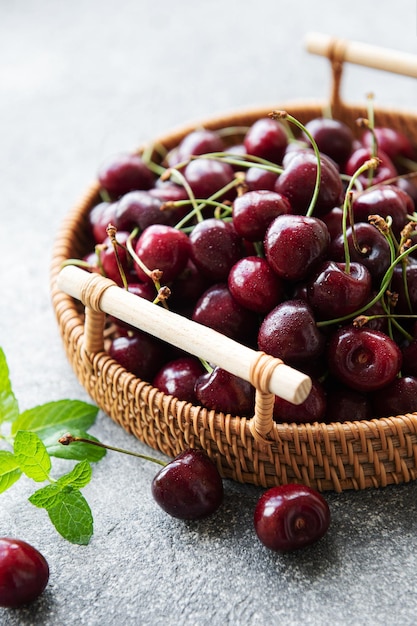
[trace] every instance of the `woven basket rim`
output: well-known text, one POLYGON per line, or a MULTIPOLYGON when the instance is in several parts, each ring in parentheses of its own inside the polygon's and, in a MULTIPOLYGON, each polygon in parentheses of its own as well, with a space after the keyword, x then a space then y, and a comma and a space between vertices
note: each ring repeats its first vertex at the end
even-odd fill
MULTIPOLYGON (((273 445, 281 447, 290 441, 298 457, 306 454, 303 447, 307 443, 314 452, 314 446, 322 446, 329 458, 336 455, 334 447, 349 455, 349 445, 359 442, 365 463, 375 464, 375 475, 366 476, 358 469, 357 477, 339 478, 330 468, 326 479, 313 484, 322 489, 363 488, 410 480, 417 477, 417 469, 406 465, 402 458, 402 450, 408 447, 417 459, 417 412, 368 420, 355 420, 343 422, 297 424, 273 423, 273 445), (391 438, 395 438, 401 451, 399 455, 395 453, 395 444, 391 454, 395 469, 390 480, 383 474, 385 470, 376 465, 374 455, 379 447, 390 447, 391 438), (374 442, 373 448, 368 444, 374 442)), ((52 303, 67 355, 76 373, 82 350, 84 323, 80 308, 73 298, 58 289, 56 281, 63 262, 70 257, 73 246, 73 231, 88 207, 93 205, 98 199, 99 184, 94 181, 78 203, 71 210, 63 221, 54 242, 50 272, 50 286, 52 303)), ((204 409, 165 395, 146 381, 140 381, 124 370, 107 354, 103 352, 90 355, 90 362, 94 360, 94 367, 101 371, 114 370, 117 374, 117 381, 123 389, 129 389, 133 383, 140 383, 141 394, 146 398, 151 397, 154 404, 161 407, 162 413, 172 411, 186 415, 190 423, 201 422, 199 428, 207 428, 222 448, 221 438, 233 445, 232 439, 240 432, 248 447, 254 446, 266 458, 270 457, 269 444, 260 444, 250 441, 251 434, 248 428, 250 417, 233 416, 204 409)), ((177 144, 180 138, 196 127, 221 128, 232 120, 237 126, 247 120, 267 115, 272 110, 279 108, 294 115, 311 116, 322 110, 327 103, 316 100, 292 100, 279 107, 251 107, 182 125, 155 139, 169 148, 177 144)), ((375 107, 375 115, 394 116, 399 123, 412 121, 417 133, 417 112, 407 110, 395 110, 385 107, 375 107)), ((343 105, 344 115, 365 111, 365 105, 361 104, 343 105)), ((252 480, 242 481, 268 485, 268 481, 261 471, 260 475, 254 475, 252 480)), ((235 468, 232 477, 239 480, 239 472, 235 468)), ((167 450, 160 442, 152 446, 167 450)), ((301 472, 299 479, 308 483, 301 472)), ((195 442, 204 444, 195 437, 195 442)), ((241 477, 247 474, 242 469, 241 477)), ((130 429, 130 425, 122 424, 126 428, 130 429)), ((335 468, 338 460, 333 459, 335 468)), ((144 145, 138 151, 144 150, 144 145)))

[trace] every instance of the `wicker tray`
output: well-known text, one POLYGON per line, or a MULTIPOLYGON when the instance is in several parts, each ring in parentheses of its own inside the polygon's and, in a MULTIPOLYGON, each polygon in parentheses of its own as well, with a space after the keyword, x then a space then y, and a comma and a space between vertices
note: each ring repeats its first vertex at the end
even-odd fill
MULTIPOLYGON (((253 418, 227 415, 177 400, 127 372, 104 351, 103 332, 105 313, 118 313, 145 330, 149 330, 149 315, 129 299, 129 294, 106 279, 73 267, 60 268, 67 258, 81 257, 89 249, 88 212, 99 200, 99 186, 95 181, 63 222, 54 245, 51 272, 52 302, 66 354, 80 382, 100 408, 122 427, 150 446, 172 457, 189 446, 202 448, 215 460, 222 475, 235 480, 267 487, 288 482, 302 482, 322 491, 327 490, 363 489, 410 481, 417 477, 417 413, 367 421, 338 422, 336 415, 334 423, 278 424, 272 420, 272 393, 290 394, 297 403, 307 393, 309 380, 272 357, 254 352, 228 340, 223 344, 221 338, 197 327, 199 342, 189 350, 201 357, 209 355, 211 361, 250 380, 257 389, 253 418)), ((416 59, 356 44, 314 36, 308 40, 309 51, 329 57, 332 71, 332 84, 329 102, 315 101, 289 102, 273 107, 286 110, 303 123, 322 114, 329 105, 335 117, 344 121, 354 129, 357 118, 367 116, 366 104, 345 104, 340 97, 340 84, 344 61, 385 68, 405 74, 417 76, 416 59)), ((247 126, 270 113, 271 108, 257 108, 207 120, 177 130, 156 139, 168 149, 175 147, 188 132, 200 124, 213 130, 229 126, 247 126)), ((386 125, 404 132, 417 144, 417 112, 375 108, 377 125, 386 125)), ((170 341, 182 333, 176 331, 179 316, 164 311, 167 315, 155 333, 170 341)))

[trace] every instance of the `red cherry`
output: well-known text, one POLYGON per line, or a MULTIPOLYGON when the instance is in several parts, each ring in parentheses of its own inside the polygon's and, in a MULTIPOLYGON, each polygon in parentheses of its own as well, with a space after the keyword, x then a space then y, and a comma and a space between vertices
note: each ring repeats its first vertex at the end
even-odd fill
POLYGON ((399 347, 390 337, 381 331, 345 326, 336 331, 330 339, 328 349, 328 361, 330 370, 334 376, 351 388, 362 392, 375 391, 383 388, 392 382, 399 373, 402 362, 402 355, 399 347))
POLYGON ((256 506, 254 516, 254 524, 256 533, 261 542, 270 550, 285 552, 292 551, 314 543, 324 536, 330 526, 330 510, 327 502, 319 492, 305 485, 297 484, 288 484, 270 488, 261 497, 256 506))
POLYGON ((186 520, 195 520, 209 516, 219 508, 223 500, 223 485, 221 477, 215 465, 204 451, 196 449, 189 449, 179 454, 176 458, 161 469, 152 481, 152 494, 155 500, 163 510, 173 517, 186 520))
POLYGON ((2 537, 0 541, 0 606, 7 608, 18 608, 35 600, 44 591, 49 579, 49 566, 43 555, 35 548, 24 541, 12 538, 2 537))

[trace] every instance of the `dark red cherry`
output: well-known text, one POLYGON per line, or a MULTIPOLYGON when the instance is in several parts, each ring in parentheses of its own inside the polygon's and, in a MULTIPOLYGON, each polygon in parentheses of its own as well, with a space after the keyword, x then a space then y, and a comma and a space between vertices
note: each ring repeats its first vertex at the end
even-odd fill
POLYGON ((370 130, 365 131, 361 139, 361 140, 365 148, 373 148, 373 135, 374 133, 377 144, 378 150, 382 150, 388 157, 394 161, 400 156, 403 156, 410 159, 415 159, 415 150, 411 141, 405 134, 398 130, 387 127, 375 127, 373 130, 373 134, 370 130))
POLYGON ((165 363, 155 376, 152 384, 164 393, 185 401, 197 404, 197 399, 194 390, 195 382, 205 371, 201 363, 197 358, 191 357, 182 357, 165 363))
MULTIPOLYGON (((385 236, 374 226, 368 223, 360 222, 353 227, 348 227, 346 234, 347 242, 351 261, 360 263, 368 269, 376 286, 379 286, 381 280, 390 264, 390 249, 389 244, 385 236)), ((336 262, 341 262, 345 261, 345 238, 342 233, 332 240, 329 250, 329 257, 336 262)))
MULTIPOLYGON (((359 181, 362 185, 364 189, 381 183, 386 180, 393 178, 398 174, 397 170, 394 164, 387 154, 385 154, 382 150, 378 150, 377 156, 379 160, 378 166, 372 170, 370 175, 370 170, 368 170, 358 176, 359 181)), ((354 150, 347 162, 344 168, 345 173, 350 176, 353 176, 359 168, 372 158, 372 149, 362 147, 354 150)))
MULTIPOLYGON (((186 234, 170 226, 161 224, 154 224, 149 226, 143 231, 138 240, 135 247, 136 254, 149 270, 159 269, 162 273, 162 280, 164 284, 168 283, 174 279, 182 272, 186 265, 189 258, 190 248, 190 243, 186 234)), ((140 280, 145 281, 150 279, 139 265, 135 262, 135 270, 140 280)))
POLYGON ((353 215, 355 222, 368 222, 369 215, 378 215, 385 219, 389 216, 392 220, 392 229, 395 235, 398 236, 408 220, 406 214, 414 211, 411 199, 404 191, 393 185, 385 184, 367 190, 354 196, 352 207, 353 215))
POLYGON ((206 372, 198 378, 195 384, 195 393, 199 404, 209 409, 222 412, 228 414, 243 416, 252 416, 254 409, 254 403, 255 391, 252 385, 248 382, 234 375, 219 367, 215 367, 211 373, 206 372))
POLYGON ((291 209, 290 205, 287 199, 281 194, 264 189, 262 190, 256 190, 247 192, 236 198, 233 204, 233 222, 236 232, 242 237, 249 241, 263 241, 267 229, 271 223, 277 216, 290 213, 291 209))
POLYGON ((30 603, 39 597, 47 586, 49 578, 49 567, 45 557, 35 548, 23 540, 1 536, 0 541, 0 607, 9 608, 18 608, 30 603))
POLYGON ((186 161, 193 155, 202 155, 207 153, 220 152, 224 151, 225 147, 224 141, 216 131, 202 128, 203 129, 197 129, 187 134, 182 140, 178 146, 176 157, 178 163, 186 161))
POLYGON ((326 534, 330 524, 330 510, 327 502, 319 492, 305 485, 292 483, 269 488, 261 497, 256 506, 254 514, 254 525, 256 533, 261 542, 268 548, 275 551, 286 552, 302 548, 316 542, 326 534))
POLYGON ((257 326, 257 315, 253 312, 241 306, 235 299, 225 283, 220 283, 211 286, 204 292, 197 302, 192 315, 192 319, 197 322, 213 329, 231 338, 248 343, 252 342, 257 326))
POLYGON ((113 339, 108 350, 110 356, 129 372, 140 378, 148 381, 152 380, 158 370, 163 364, 165 355, 165 351, 162 343, 155 338, 141 331, 138 331, 124 336, 120 336, 113 339))
POLYGON ((154 499, 163 510, 173 517, 185 520, 195 520, 207 517, 215 512, 221 505, 223 501, 223 482, 215 464, 204 451, 196 449, 188 449, 183 452, 159 471, 152 481, 152 494, 154 499))
POLYGON ((335 422, 353 421, 360 420, 368 420, 373 417, 369 395, 352 389, 336 382, 332 379, 326 394, 326 412, 324 421, 328 423, 335 422))
MULTIPOLYGON (((293 212, 297 214, 305 214, 310 206, 316 184, 317 168, 317 159, 315 153, 310 150, 302 150, 293 153, 283 173, 279 176, 274 190, 285 196, 290 203, 293 212)), ((320 189, 314 209, 314 215, 320 216, 326 213, 336 206, 340 204, 343 193, 343 187, 338 168, 325 154, 320 157, 321 165, 320 189)))
MULTIPOLYGON (((330 118, 316 118, 306 123, 305 127, 315 141, 318 147, 320 152, 328 156, 339 165, 343 165, 352 153, 354 140, 353 133, 350 127, 342 121, 330 118)), ((306 134, 304 138, 309 144, 309 139, 306 134)))
POLYGON ((270 225, 266 233, 264 241, 265 256, 273 270, 284 279, 294 281, 304 280, 317 266, 325 258, 330 241, 330 237, 326 226, 323 221, 318 218, 298 215, 279 215, 270 225))
POLYGON ((260 326, 258 337, 258 345, 259 349, 275 357, 280 358, 285 362, 289 362, 293 364, 304 363, 320 356, 324 348, 324 338, 317 326, 310 306, 304 300, 288 300, 281 303, 266 315, 260 326))
POLYGON ((405 345, 402 349, 403 360, 402 371, 404 375, 417 377, 417 337, 410 342, 405 345))
POLYGON ((319 381, 312 379, 312 387, 310 392, 305 401, 298 405, 295 405, 277 396, 275 398, 273 413, 274 420, 277 422, 298 423, 310 423, 323 421, 326 410, 326 398, 323 387, 319 381))
POLYGON ((245 183, 249 191, 258 190, 268 190, 273 191, 277 180, 278 174, 268 170, 258 167, 254 166, 248 168, 246 172, 245 179, 245 183))
POLYGON ((152 224, 165 224, 173 226, 178 222, 184 212, 174 208, 162 210, 163 204, 163 200, 159 198, 147 191, 132 191, 121 197, 117 203, 115 220, 115 224, 119 230, 126 230, 130 231, 137 227, 142 231, 152 224))
POLYGON ((374 417, 378 418, 402 415, 417 411, 417 377, 411 376, 396 377, 389 385, 385 387, 382 393, 376 393, 372 395, 372 404, 374 413, 374 417))
POLYGON ((209 197, 220 190, 234 179, 234 170, 228 163, 202 157, 190 161, 183 171, 184 175, 192 190, 195 197, 199 199, 205 199, 209 197))
POLYGON ((408 314, 414 314, 417 310, 417 261, 414 257, 409 257, 404 265, 400 263, 395 266, 390 289, 398 295, 398 301, 395 310, 397 313, 408 314))
POLYGON ((130 274, 130 269, 132 265, 132 259, 126 248, 126 243, 130 235, 130 233, 126 231, 118 231, 116 234, 116 241, 120 244, 116 248, 118 257, 122 268, 122 273, 121 273, 117 260, 115 249, 110 238, 108 236, 103 242, 103 249, 99 251, 100 260, 100 264, 104 272, 105 276, 116 282, 120 286, 124 285, 123 281, 122 274, 126 276, 130 274))
POLYGON ((228 278, 228 286, 232 295, 241 306, 258 313, 267 313, 279 303, 284 298, 284 286, 283 282, 271 268, 267 261, 263 258, 252 256, 248 256, 239 260, 231 269, 228 278))
POLYGON ((365 328, 355 328, 351 326, 345 326, 336 331, 332 336, 328 346, 328 362, 331 373, 342 382, 353 389, 364 392, 380 390, 392 382, 396 377, 401 369, 402 359, 400 348, 389 336, 382 332, 365 328))
POLYGON ((227 281, 228 275, 231 268, 243 254, 242 241, 235 229, 232 223, 215 218, 207 218, 196 225, 189 236, 190 248, 190 256, 198 270, 212 282, 220 282, 227 281))
POLYGON ((247 154, 262 158, 277 164, 281 164, 288 142, 288 136, 282 124, 278 121, 267 118, 262 118, 253 123, 247 132, 244 139, 244 144, 247 154))
POLYGON ((325 261, 317 273, 308 283, 308 300, 317 318, 324 320, 334 319, 350 315, 359 309, 369 300, 372 284, 372 278, 367 268, 360 263, 351 263, 348 271, 345 263, 337 263, 333 261, 325 261))
POLYGON ((116 216, 117 202, 101 202, 93 207, 88 216, 95 243, 100 244, 107 238, 107 228, 109 224, 116 224, 116 216))
POLYGON ((98 179, 101 187, 107 191, 111 197, 117 198, 132 190, 144 190, 149 189, 154 185, 155 176, 138 154, 123 153, 109 158, 103 163, 98 172, 98 179))

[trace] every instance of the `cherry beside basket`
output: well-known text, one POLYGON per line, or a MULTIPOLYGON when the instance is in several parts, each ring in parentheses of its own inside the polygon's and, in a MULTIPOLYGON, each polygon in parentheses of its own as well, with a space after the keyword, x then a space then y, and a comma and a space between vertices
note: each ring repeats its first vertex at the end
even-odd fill
MULTIPOLYGON (((52 303, 67 356, 80 382, 100 408, 122 427, 150 446, 172 457, 189 447, 202 447, 215 462, 223 477, 267 487, 290 482, 301 482, 320 490, 361 489, 411 481, 417 477, 417 413, 370 420, 339 422, 336 415, 333 423, 274 423, 272 416, 274 393, 297 404, 307 396, 311 382, 309 378, 272 357, 252 350, 217 333, 130 294, 106 278, 63 263, 70 258, 80 258, 87 252, 89 240, 88 215, 93 206, 99 202, 99 183, 95 182, 65 219, 54 244, 51 272, 52 303), (240 417, 205 409, 166 395, 148 383, 129 373, 105 352, 103 334, 107 312, 252 382, 256 389, 254 416, 240 417)), ((330 62, 332 73, 331 95, 328 102, 314 101, 288 102, 274 107, 288 112, 303 123, 320 116, 327 110, 354 129, 356 120, 367 115, 366 104, 345 104, 339 94, 343 65, 346 61, 417 77, 417 59, 412 56, 314 34, 307 38, 308 51, 326 56, 330 62)), ((198 126, 214 129, 237 126, 247 126, 270 113, 271 109, 256 108, 206 120, 182 128, 157 139, 167 150, 175 147, 185 135, 198 126)), ((375 107, 376 122, 406 133, 417 145, 417 112, 375 107)))

